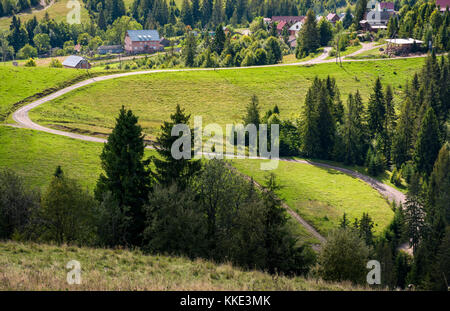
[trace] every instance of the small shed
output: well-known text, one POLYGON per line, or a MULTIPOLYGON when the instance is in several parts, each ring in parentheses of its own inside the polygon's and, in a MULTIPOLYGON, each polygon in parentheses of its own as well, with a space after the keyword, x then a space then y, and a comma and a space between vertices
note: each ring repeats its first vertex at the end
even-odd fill
POLYGON ((62 65, 66 68, 85 69, 89 69, 91 68, 91 64, 84 58, 80 56, 71 55, 65 59, 62 65))
POLYGON ((398 39, 386 39, 387 45, 387 47, 385 51, 387 54, 396 54, 396 55, 408 53, 412 51, 414 46, 419 46, 421 45, 425 42, 411 38, 403 39, 404 38, 400 38, 398 39))

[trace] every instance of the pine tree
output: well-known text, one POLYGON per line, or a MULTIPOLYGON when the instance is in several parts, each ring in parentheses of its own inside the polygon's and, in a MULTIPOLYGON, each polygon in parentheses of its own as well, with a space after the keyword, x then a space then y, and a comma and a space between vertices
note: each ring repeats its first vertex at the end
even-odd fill
POLYGON ((408 96, 403 104, 402 110, 400 114, 398 123, 396 127, 395 134, 393 135, 391 157, 392 155, 392 160, 396 167, 399 168, 403 165, 402 164, 412 159, 413 136, 415 131, 415 113, 414 108, 409 97, 408 96))
POLYGON ((195 61, 197 46, 196 38, 192 32, 188 32, 186 36, 185 44, 183 48, 182 53, 184 58, 185 64, 188 67, 192 67, 195 65, 195 61))
POLYGON ((410 245, 413 249, 413 253, 415 254, 418 248, 423 232, 425 215, 424 208, 423 200, 421 196, 421 187, 418 175, 415 175, 412 179, 406 198, 406 201, 404 206, 406 227, 407 235, 410 241, 410 245))
POLYGON ((213 45, 215 52, 217 52, 218 55, 221 55, 222 51, 223 51, 226 39, 222 24, 219 24, 216 29, 216 31, 215 36, 213 41, 213 45))
POLYGON ((354 26, 355 24, 356 29, 360 29, 361 27, 359 22, 364 19, 364 17, 366 10, 367 4, 367 0, 357 0, 355 10, 355 16, 353 20, 354 26))
POLYGON ((384 99, 385 103, 385 110, 386 112, 384 126, 384 155, 387 161, 390 162, 391 154, 392 139, 394 130, 396 126, 396 117, 395 110, 393 102, 393 94, 391 86, 387 85, 385 89, 384 99))
MULTIPOLYGON (((307 92, 305 99, 303 111, 302 132, 302 140, 301 138, 302 146, 302 151, 305 156, 310 157, 314 157, 317 153, 317 148, 319 144, 318 138, 319 132, 317 120, 318 118, 315 102, 316 93, 312 86, 310 87, 307 92)), ((313 85, 318 82, 317 76, 313 83, 313 85)))
POLYGON ((192 13, 193 23, 195 24, 200 21, 201 21, 200 1, 201 0, 192 0, 192 13))
POLYGON ((28 43, 28 35, 25 29, 21 23, 21 20, 14 15, 11 22, 10 27, 10 32, 8 36, 8 40, 9 44, 13 47, 15 52, 17 53, 24 45, 28 43))
POLYGON ((348 112, 345 119, 344 136, 345 155, 344 160, 347 164, 355 164, 362 165, 364 162, 364 156, 367 149, 366 130, 366 126, 364 122, 364 107, 358 90, 355 95, 349 94, 347 104, 348 108, 348 112))
MULTIPOLYGON (((172 154, 172 146, 179 137, 177 136, 172 136, 172 128, 176 125, 183 124, 188 125, 189 123, 190 115, 185 114, 184 110, 178 104, 176 107, 175 113, 170 116, 170 121, 165 121, 161 127, 161 135, 156 139, 156 143, 158 146, 157 151, 159 155, 158 159, 154 156, 152 160, 155 166, 155 170, 153 175, 159 184, 163 186, 169 186, 175 183, 181 191, 186 188, 188 182, 195 172, 199 170, 201 166, 201 162, 198 160, 184 159, 186 158, 175 159, 172 154)), ((191 130, 191 158, 193 155, 193 134, 191 130)))
POLYGON ((150 161, 143 160, 145 147, 144 136, 142 133, 142 129, 138 124, 138 118, 133 114, 131 110, 126 110, 123 105, 116 120, 116 125, 104 146, 100 157, 103 171, 98 179, 95 191, 95 196, 98 201, 102 201, 106 193, 110 192, 119 205, 129 207, 129 213, 127 216, 131 217, 132 221, 130 228, 130 243, 138 246, 141 242, 141 234, 144 228, 143 218, 144 214, 142 208, 148 199, 148 195, 151 185, 150 172, 147 167, 150 161))
POLYGON ((192 26, 193 24, 193 20, 192 11, 189 0, 184 0, 182 4, 181 10, 180 17, 182 21, 185 25, 189 25, 192 26))
POLYGON ((429 209, 435 210, 431 214, 438 214, 443 215, 446 220, 446 224, 450 225, 450 191, 449 193, 450 185, 450 149, 447 143, 440 150, 432 172, 430 178, 428 198, 429 209))
POLYGON ((352 23, 353 22, 353 18, 351 12, 351 8, 348 6, 346 10, 345 15, 343 21, 343 25, 344 29, 348 29, 352 23))
POLYGON ((202 19, 203 26, 206 26, 211 20, 213 4, 213 0, 202 0, 202 5, 201 9, 202 19))
POLYGON ((386 112, 384 96, 382 91, 382 87, 381 82, 379 78, 377 78, 372 93, 370 94, 368 106, 368 124, 371 136, 373 137, 377 134, 384 134, 385 122, 386 116, 386 112))
POLYGON ((426 113, 421 125, 416 144, 415 151, 414 160, 416 168, 418 172, 426 174, 427 176, 432 172, 433 166, 438 154, 441 147, 439 132, 439 127, 438 122, 433 109, 430 106, 426 111, 426 113))
POLYGON ((336 124, 333 116, 330 107, 332 107, 332 100, 326 87, 326 82, 324 81, 319 91, 318 96, 317 108, 318 112, 318 118, 317 123, 319 135, 319 150, 318 157, 324 159, 329 159, 333 150, 335 141, 335 136, 336 124))
MULTIPOLYGON (((223 10, 223 4, 222 0, 215 0, 213 5, 212 14, 212 23, 215 25, 217 25, 222 22, 224 17, 223 10)), ((217 36, 217 33, 216 34, 217 36)))
POLYGON ((305 22, 301 30, 297 41, 298 41, 296 56, 299 59, 310 54, 314 52, 318 49, 320 45, 319 46, 320 40, 319 31, 317 27, 317 23, 314 11, 311 8, 307 13, 305 22))
POLYGON ((243 119, 244 125, 253 124, 258 127, 261 122, 260 114, 259 101, 258 97, 255 95, 253 95, 250 102, 247 107, 247 111, 246 115, 243 119))

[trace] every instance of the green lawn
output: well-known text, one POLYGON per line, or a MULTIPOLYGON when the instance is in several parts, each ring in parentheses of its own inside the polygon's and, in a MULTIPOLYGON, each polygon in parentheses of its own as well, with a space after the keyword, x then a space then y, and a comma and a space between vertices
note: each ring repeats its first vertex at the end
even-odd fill
POLYGON ((282 276, 274 276, 258 271, 244 271, 229 264, 216 264, 202 259, 192 260, 181 257, 172 257, 160 255, 145 255, 139 251, 132 251, 120 249, 97 249, 85 247, 81 248, 73 246, 54 246, 34 243, 0 242, 0 274, 2 281, 0 285, 0 290, 130 290, 158 290, 162 291, 171 290, 250 290, 275 290, 279 291, 290 290, 369 290, 366 288, 353 286, 348 283, 328 283, 318 279, 308 279, 301 277, 289 278, 282 276), (80 262, 81 268, 81 285, 68 285, 66 279, 68 270, 64 267, 71 260, 76 260, 80 262))
POLYGON ((14 104, 28 97, 41 92, 47 89, 57 87, 65 82, 85 75, 85 72, 80 70, 64 69, 37 67, 15 67, 8 64, 0 64, 0 122, 4 121, 13 108, 14 104))
MULTIPOLYGON (((310 165, 299 163, 280 161, 277 169, 271 172, 275 173, 282 188, 279 192, 279 196, 294 210, 325 236, 329 230, 338 226, 344 211, 352 222, 355 217, 361 218, 363 212, 367 212, 377 225, 374 229, 378 235, 390 222, 394 215, 388 203, 378 192, 362 181, 335 170, 316 167, 310 165)), ((240 171, 247 175, 252 176, 258 183, 263 183, 267 172, 260 170, 261 160, 233 160, 233 165, 240 171)))
POLYGON ((162 122, 168 119, 178 103, 190 114, 203 117, 203 124, 215 122, 221 125, 240 122, 245 112, 245 108, 252 95, 257 94, 263 113, 277 104, 281 111, 281 117, 294 119, 300 114, 306 92, 312 81, 316 75, 323 78, 330 75, 336 78, 344 103, 348 93, 359 90, 366 101, 377 76, 382 77, 382 82, 393 84, 396 94, 400 93, 406 80, 424 64, 424 58, 414 58, 412 59, 392 60, 373 62, 349 62, 340 67, 333 63, 310 66, 291 66, 229 70, 160 73, 121 78, 97 83, 79 89, 31 111, 30 115, 33 120, 49 126, 108 134, 113 126, 115 117, 122 105, 132 109, 138 116, 145 133, 152 137, 156 135, 162 122))
MULTIPOLYGON (((362 47, 362 45, 360 44, 356 46, 350 46, 345 49, 345 50, 340 53, 341 58, 357 51, 361 49, 362 47)), ((329 56, 325 59, 334 59, 337 57, 335 56, 329 56)))
POLYGON ((12 169, 20 175, 24 177, 28 185, 42 189, 47 186, 57 165, 61 165, 64 171, 71 177, 76 179, 84 186, 92 190, 100 173, 100 161, 99 156, 102 149, 102 144, 86 142, 69 138, 26 129, 20 129, 4 126, 0 126, 0 168, 8 168, 12 169))

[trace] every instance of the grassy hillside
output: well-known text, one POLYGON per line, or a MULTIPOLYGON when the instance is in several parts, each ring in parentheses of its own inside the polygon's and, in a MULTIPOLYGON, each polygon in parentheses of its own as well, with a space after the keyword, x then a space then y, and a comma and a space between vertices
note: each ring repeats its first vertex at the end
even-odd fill
MULTIPOLYGON (((47 11, 50 17, 51 18, 58 22, 62 21, 66 21, 67 15, 72 9, 66 7, 68 2, 63 0, 54 0, 53 4, 44 10, 40 10, 38 11, 34 10, 29 13, 21 13, 16 15, 21 18, 22 23, 36 16, 38 20, 42 19, 47 11)), ((0 31, 8 30, 11 22, 12 17, 4 17, 0 19, 0 31)), ((83 1, 79 1, 81 5, 81 23, 89 23, 89 16, 87 11, 84 7, 83 1)))
POLYGON ((307 89, 316 75, 323 78, 330 74, 336 78, 344 103, 348 93, 359 89, 364 99, 367 100, 375 79, 379 76, 384 83, 392 83, 397 94, 401 91, 401 87, 424 62, 422 58, 371 62, 362 62, 344 63, 342 68, 333 63, 305 67, 293 66, 231 70, 163 73, 134 76, 101 82, 79 89, 51 102, 37 108, 31 112, 31 118, 39 123, 51 126, 63 126, 70 129, 79 129, 107 134, 112 128, 116 114, 122 105, 132 109, 139 117, 144 130, 151 137, 157 134, 160 125, 174 110, 176 103, 181 104, 189 113, 203 117, 204 124, 215 122, 221 125, 240 121, 245 113, 245 108, 253 94, 258 95, 263 112, 277 104, 281 111, 281 118, 295 118, 301 111, 307 89))
POLYGON ((41 92, 46 89, 58 87, 68 81, 85 76, 85 71, 79 70, 38 67, 16 67, 5 64, 0 64, 0 122, 3 121, 11 110, 14 104, 28 97, 41 92))
POLYGON ((243 271, 228 264, 216 264, 202 260, 189 260, 185 258, 153 255, 147 256, 138 251, 83 248, 64 246, 60 247, 30 243, 25 244, 13 242, 0 242, 0 290, 283 290, 360 290, 365 288, 357 288, 345 283, 335 284, 319 280, 307 279, 300 277, 291 278, 281 277, 274 278, 270 275, 256 271, 243 271), (71 260, 78 260, 81 265, 81 285, 67 285, 66 278, 68 270, 64 266, 71 260))
MULTIPOLYGON (((335 170, 316 167, 310 165, 292 162, 280 161, 277 169, 271 172, 275 173, 282 188, 278 194, 286 203, 320 232, 325 235, 329 230, 338 226, 344 212, 352 222, 355 217, 361 218, 363 212, 367 212, 377 225, 374 230, 378 235, 389 223, 394 216, 390 206, 380 194, 365 183, 357 179, 335 170)), ((233 160, 233 166, 245 174, 251 176, 259 183, 264 183, 265 171, 260 170, 261 160, 247 160, 233 160)))
MULTIPOLYGON (((375 232, 380 232, 392 217, 392 213, 387 203, 375 190, 358 180, 336 171, 323 169, 299 163, 280 162, 278 169, 274 171, 281 183, 284 187, 279 194, 292 208, 309 221, 324 234, 331 228, 337 224, 344 211, 352 217, 361 217, 362 211, 368 211, 378 225, 375 232)), ((61 165, 68 176, 76 179, 84 186, 93 191, 97 179, 101 171, 99 158, 102 148, 102 144, 81 141, 31 130, 0 126, 0 168, 8 168, 12 169, 25 178, 28 185, 42 189, 47 186, 57 165, 61 165)), ((260 170, 258 160, 234 160, 233 165, 245 174, 253 177, 259 182, 263 182, 265 172, 260 170)), ((290 228, 300 240, 314 243, 318 243, 305 229, 290 219, 290 228)), ((155 151, 147 150, 146 156, 155 155, 155 151)))

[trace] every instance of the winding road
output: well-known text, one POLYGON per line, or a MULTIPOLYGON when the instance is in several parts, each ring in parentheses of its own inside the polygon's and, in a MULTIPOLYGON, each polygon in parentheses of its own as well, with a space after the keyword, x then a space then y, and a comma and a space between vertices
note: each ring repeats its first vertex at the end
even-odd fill
MULTIPOLYGON (((34 122, 29 117, 29 111, 41 105, 57 98, 74 90, 96 82, 130 76, 146 74, 156 74, 166 72, 197 71, 227 70, 234 69, 244 70, 248 68, 255 68, 280 66, 305 65, 315 64, 329 62, 334 62, 334 60, 325 60, 331 48, 325 48, 324 53, 317 58, 308 61, 291 64, 283 64, 249 67, 223 68, 206 68, 163 70, 155 70, 128 72, 102 76, 85 80, 55 92, 47 96, 23 106, 13 113, 13 118, 17 123, 10 126, 26 128, 86 141, 102 143, 106 142, 105 139, 58 130, 45 127, 34 122)), ((373 178, 352 170, 323 163, 306 160, 287 158, 282 158, 279 160, 299 163, 319 167, 336 170, 358 179, 366 183, 379 192, 383 197, 392 202, 401 203, 405 202, 405 195, 396 189, 373 178)), ((316 238, 323 243, 326 239, 312 226, 288 206, 285 203, 284 206, 292 217, 303 226, 316 238)), ((255 157, 251 159, 268 159, 261 157, 255 157)), ((347 60, 343 59, 343 61, 362 61, 360 60, 347 60)), ((368 62, 374 60, 364 60, 368 62)), ((153 148, 149 146, 146 148, 153 148)))

